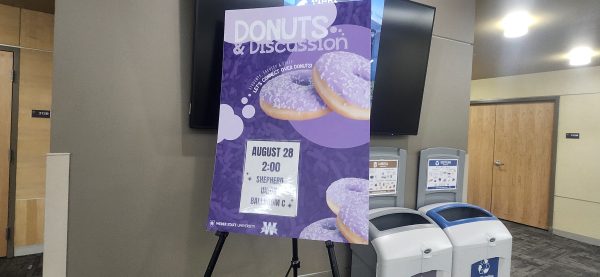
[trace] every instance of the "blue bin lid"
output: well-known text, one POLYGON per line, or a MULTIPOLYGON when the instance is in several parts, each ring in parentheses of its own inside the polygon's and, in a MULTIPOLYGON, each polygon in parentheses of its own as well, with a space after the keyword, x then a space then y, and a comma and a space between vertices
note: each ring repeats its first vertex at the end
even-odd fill
POLYGON ((496 217, 486 210, 477 206, 465 203, 449 203, 449 204, 440 206, 430 210, 425 214, 439 225, 443 229, 458 225, 481 221, 498 220, 496 217))

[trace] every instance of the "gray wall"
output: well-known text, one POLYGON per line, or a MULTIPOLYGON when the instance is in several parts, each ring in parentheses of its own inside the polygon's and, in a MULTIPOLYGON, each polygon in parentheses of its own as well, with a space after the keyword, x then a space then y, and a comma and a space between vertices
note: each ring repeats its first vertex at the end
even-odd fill
MULTIPOLYGON (((187 115, 190 81, 193 1, 139 0, 121 1, 57 0, 55 23, 55 57, 52 141, 51 152, 72 152, 68 244, 68 276, 200 276, 210 256, 216 238, 203 230, 207 215, 216 135, 187 129, 187 115)), ((409 167, 408 184, 416 182, 416 151, 426 146, 450 146, 466 148, 466 131, 472 46, 435 36, 433 45, 420 134, 416 137, 376 138, 374 144, 400 146, 409 150, 409 167)), ((232 234, 227 242, 215 276, 283 276, 289 263, 290 241, 283 239, 269 239, 232 234)), ((455 6, 438 10, 438 29, 442 37, 452 37, 459 33, 472 38, 472 20, 474 16, 474 0, 457 0, 455 6), (445 9, 450 11, 443 22, 439 20, 445 9), (445 34, 445 30, 454 25, 453 32, 445 34)), ((320 243, 302 241, 300 245, 301 274, 328 270, 327 257, 324 246, 320 243)), ((348 256, 343 245, 338 245, 338 257, 343 269, 348 267, 348 256)), ((407 203, 414 204, 415 187, 407 186, 407 203)))

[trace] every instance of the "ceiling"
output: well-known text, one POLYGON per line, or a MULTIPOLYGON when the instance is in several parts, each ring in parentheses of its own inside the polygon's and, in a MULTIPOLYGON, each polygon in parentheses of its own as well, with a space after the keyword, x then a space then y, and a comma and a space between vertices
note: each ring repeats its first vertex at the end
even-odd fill
POLYGON ((48 13, 54 13, 55 1, 53 0, 0 0, 0 4, 3 4, 16 7, 32 10, 48 13))
MULTIPOLYGON (((600 53, 600 0, 477 0, 476 29, 474 51, 473 72, 472 79, 479 79, 560 70, 574 68, 569 65, 565 55, 574 46, 585 45, 600 53), (503 31, 498 24, 505 15, 514 10, 528 10, 536 22, 530 27, 528 35, 518 38, 508 39, 503 37, 503 31)), ((600 57, 597 55, 589 66, 600 66, 600 57)))

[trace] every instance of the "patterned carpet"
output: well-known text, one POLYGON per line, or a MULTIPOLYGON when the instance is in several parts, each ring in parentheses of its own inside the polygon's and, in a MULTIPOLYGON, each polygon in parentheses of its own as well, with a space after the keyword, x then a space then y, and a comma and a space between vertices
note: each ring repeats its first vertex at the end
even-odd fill
MULTIPOLYGON (((504 222, 513 236, 512 277, 600 277, 600 247, 594 246, 553 235, 546 231, 510 222, 504 222)), ((0 277, 42 277, 42 254, 8 259, 0 257, 0 277)))
POLYGON ((42 269, 43 259, 42 254, 33 255, 25 256, 14 258, 0 258, 0 277, 42 277, 42 269))
POLYGON ((592 277, 596 276, 600 277, 600 247, 590 245, 569 239, 553 235, 546 231, 510 222, 504 222, 513 236, 512 272, 511 277, 592 277))

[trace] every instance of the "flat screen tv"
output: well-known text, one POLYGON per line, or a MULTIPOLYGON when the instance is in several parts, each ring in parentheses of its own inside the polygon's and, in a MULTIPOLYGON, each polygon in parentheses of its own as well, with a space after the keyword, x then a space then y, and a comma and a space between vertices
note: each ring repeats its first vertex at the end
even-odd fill
MULTIPOLYGON (((386 135, 416 135, 418 131, 424 89, 435 14, 435 8, 409 1, 397 0, 385 0, 382 24, 380 34, 375 33, 375 36, 380 35, 379 47, 371 111, 371 133, 386 135)), ((372 19, 372 30, 376 24, 372 19)))
MULTIPOLYGON (((378 20, 375 13, 372 22, 373 45, 378 48, 378 58, 375 62, 377 73, 374 77, 374 87, 371 114, 371 133, 377 135, 415 135, 418 131, 419 121, 435 12, 435 8, 405 0, 385 0, 385 7, 383 11, 383 19, 378 20)), ((218 120, 224 21, 224 10, 281 6, 284 0, 224 0, 212 1, 197 0, 195 14, 192 84, 192 90, 190 102, 189 124, 192 129, 218 129, 218 120)), ((373 0, 374 10, 377 10, 376 3, 383 4, 382 0, 373 0)))

